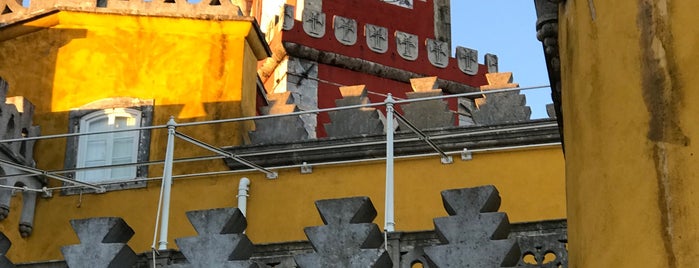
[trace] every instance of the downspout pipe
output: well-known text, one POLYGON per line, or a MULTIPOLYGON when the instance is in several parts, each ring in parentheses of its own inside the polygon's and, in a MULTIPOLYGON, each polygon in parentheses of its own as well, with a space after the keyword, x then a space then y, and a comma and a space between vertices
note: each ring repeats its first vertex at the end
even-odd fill
POLYGON ((242 214, 247 217, 247 200, 248 194, 250 187, 251 181, 246 177, 244 177, 240 179, 238 187, 237 201, 238 207, 242 214))

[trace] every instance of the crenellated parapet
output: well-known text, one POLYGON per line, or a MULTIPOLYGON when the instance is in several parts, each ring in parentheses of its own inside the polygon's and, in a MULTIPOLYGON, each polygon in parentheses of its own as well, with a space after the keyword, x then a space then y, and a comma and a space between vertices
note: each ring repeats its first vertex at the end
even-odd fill
MULTIPOLYGON (((310 241, 300 241, 254 245, 244 233, 248 222, 238 208, 218 208, 185 212, 196 232, 197 236, 175 238, 179 251, 174 250, 160 251, 155 261, 150 251, 135 255, 127 243, 135 232, 122 218, 107 217, 72 220, 71 224, 80 240, 80 244, 64 246, 61 250, 66 262, 26 263, 20 267, 122 267, 152 267, 154 260, 158 267, 331 267, 410 267, 419 262, 426 268, 451 267, 559 267, 567 267, 566 224, 564 220, 524 223, 509 225, 506 213, 498 212, 500 197, 494 186, 446 190, 441 193, 448 216, 434 219, 435 231, 401 232, 383 233, 373 221, 378 214, 369 197, 354 197, 320 200, 315 203, 324 225, 303 228, 310 241)), ((0 267, 13 267, 11 262, 5 257, 11 243, 0 231, 0 267)))
POLYGON ((20 20, 30 16, 52 10, 73 10, 99 12, 139 15, 154 15, 165 16, 215 18, 227 18, 243 16, 249 5, 248 1, 240 0, 200 1, 196 3, 191 3, 185 0, 154 0, 150 1, 142 0, 44 0, 30 1, 28 6, 22 6, 22 0, 0 0, 0 10, 4 10, 0 16, 0 23, 5 23, 20 20))

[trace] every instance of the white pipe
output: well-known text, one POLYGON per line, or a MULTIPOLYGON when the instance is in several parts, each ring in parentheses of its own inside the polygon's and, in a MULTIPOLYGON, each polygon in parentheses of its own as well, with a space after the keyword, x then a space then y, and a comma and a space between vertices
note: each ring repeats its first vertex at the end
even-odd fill
POLYGON ((163 197, 161 223, 160 231, 159 250, 167 250, 168 230, 170 206, 170 199, 172 180, 172 171, 174 151, 174 143, 176 123, 173 117, 171 117, 167 124, 168 130, 168 135, 164 168, 163 173, 162 187, 163 197))
POLYGON ((395 231, 394 212, 394 128, 393 124, 394 116, 394 109, 393 104, 395 101, 390 93, 389 93, 385 101, 386 105, 386 165, 385 210, 385 225, 384 230, 387 232, 391 232, 395 231))
POLYGON ((250 188, 251 181, 246 177, 242 177, 239 182, 237 198, 237 204, 238 208, 245 217, 247 217, 246 210, 247 212, 247 202, 248 192, 250 188))

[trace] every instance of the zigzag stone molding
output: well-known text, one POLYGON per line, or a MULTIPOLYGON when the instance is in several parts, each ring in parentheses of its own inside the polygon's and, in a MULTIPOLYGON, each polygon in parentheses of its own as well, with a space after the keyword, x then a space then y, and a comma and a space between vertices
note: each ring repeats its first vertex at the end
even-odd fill
POLYGON ((516 239, 508 238, 509 230, 509 222, 506 213, 496 212, 500 205, 500 197, 497 190, 493 185, 479 187, 449 190, 441 192, 445 209, 450 216, 434 219, 435 229, 440 241, 444 244, 423 248, 430 267, 513 267, 517 265, 520 255, 520 251, 516 239))
MULTIPOLYGON (((324 127, 329 137, 354 137, 358 136, 379 134, 383 133, 384 126, 381 120, 377 109, 373 108, 359 108, 361 109, 342 110, 329 112, 331 123, 325 124, 324 127)), ((337 107, 366 104, 370 103, 367 93, 366 86, 362 85, 352 86, 339 87, 343 98, 335 101, 337 107)))
MULTIPOLYGON (((455 115, 450 111, 447 103, 443 100, 430 100, 428 101, 412 102, 401 106, 404 112, 404 117, 419 129, 426 129, 451 127, 455 125, 455 115)), ((437 77, 424 77, 410 80, 413 92, 406 93, 408 99, 411 99, 443 95, 442 90, 437 88, 437 77)))
POLYGON ((74 268, 85 268, 104 267, 113 268, 130 267, 135 264, 137 259, 136 255, 130 247, 126 244, 134 234, 133 230, 123 219, 115 217, 104 217, 75 220, 71 220, 70 222, 77 235, 81 243, 76 245, 65 246, 60 249, 69 267, 74 268))
MULTIPOLYGON (((477 109, 471 111, 473 121, 478 125, 492 125, 518 122, 522 122, 530 120, 531 114, 531 108, 526 105, 526 96, 518 91, 510 91, 506 92, 487 94, 484 98, 476 100, 477 109)), ((489 84, 481 87, 483 91, 500 89, 515 88, 520 86, 516 83, 512 83, 513 79, 511 71, 502 73, 490 73, 486 74, 489 84)))
POLYGON ((11 241, 3 234, 5 233, 0 232, 0 267, 7 268, 12 268, 16 267, 6 256, 8 251, 11 246, 11 241))
MULTIPOLYGON (((252 144, 264 144, 285 143, 299 141, 308 139, 309 135, 307 131, 304 127, 304 121, 297 115, 284 116, 271 118, 258 119, 254 120, 256 126, 256 130, 249 133, 252 144)), ((261 112, 265 115, 286 114, 299 111, 297 107, 291 99, 291 92, 288 91, 283 93, 268 94, 270 105, 261 108, 261 112)))
POLYGON ((238 208, 221 208, 208 210, 190 211, 185 214, 197 232, 199 236, 180 238, 174 240, 190 264, 183 264, 171 267, 204 268, 215 267, 238 268, 247 268, 258 267, 257 264, 249 260, 253 251, 253 244, 243 232, 247 225, 246 219, 238 208))
POLYGON ((301 267, 351 267, 362 268, 366 267, 387 268, 392 267, 392 262, 387 252, 381 248, 383 238, 377 225, 371 222, 376 216, 376 211, 369 197, 351 197, 353 198, 332 199, 316 201, 316 206, 325 225, 305 228, 304 230, 314 249, 315 253, 302 254, 294 256, 296 263, 301 267))

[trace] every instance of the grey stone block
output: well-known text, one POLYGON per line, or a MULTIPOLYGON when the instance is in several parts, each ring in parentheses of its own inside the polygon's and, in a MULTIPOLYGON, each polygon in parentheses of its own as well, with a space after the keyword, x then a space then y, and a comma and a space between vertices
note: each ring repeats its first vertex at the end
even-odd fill
MULTIPOLYGON (((440 100, 432 100, 426 101, 414 102, 402 105, 403 116, 415 126, 419 129, 428 129, 450 127, 455 126, 455 116, 453 112, 449 110, 447 102, 440 100)), ((438 96, 443 95, 442 90, 437 88, 437 77, 424 77, 426 78, 411 79, 411 84, 414 92, 410 92, 406 94, 409 99, 421 98, 425 97, 438 96)), ((402 131, 407 128, 401 127, 402 131)))
POLYGON ((238 208, 220 208, 214 209, 186 212, 187 217, 197 232, 199 236, 174 239, 176 243, 185 257, 187 258, 188 264, 182 264, 175 267, 189 267, 198 268, 219 267, 242 268, 258 267, 255 263, 249 260, 253 251, 253 244, 243 232, 247 225, 245 218, 238 208))
POLYGON ((296 263, 301 267, 374 267, 385 268, 392 267, 392 262, 387 252, 381 248, 383 238, 377 225, 371 222, 376 216, 376 211, 368 197, 355 197, 351 198, 323 200, 316 201, 316 205, 326 226, 306 227, 304 230, 314 249, 315 253, 301 254, 294 256, 296 263))
MULTIPOLYGON (((531 108, 526 105, 526 96, 517 90, 505 92, 488 94, 483 98, 476 100, 478 109, 471 112, 473 119, 477 125, 491 125, 529 121, 531 114, 531 108)), ((513 76, 511 72, 504 72, 502 73, 487 73, 486 76, 489 84, 481 87, 482 91, 517 88, 519 85, 513 82, 513 76)))
MULTIPOLYGON (((363 108, 359 109, 332 111, 328 113, 332 123, 323 124, 329 137, 351 137, 365 135, 382 134, 384 127, 379 114, 375 108, 363 108)), ((344 98, 335 101, 337 107, 365 104, 370 103, 365 86, 361 85, 359 86, 348 86, 339 88, 344 98)))
POLYGON ((472 112, 474 122, 478 125, 494 125, 498 124, 522 122, 530 120, 531 114, 531 108, 526 105, 526 96, 518 92, 520 91, 512 91, 508 92, 488 94, 485 103, 479 106, 478 109, 472 112))
POLYGON ((7 253, 11 246, 11 241, 3 234, 5 233, 0 232, 0 267, 6 268, 12 268, 16 266, 6 257, 7 253))
POLYGON ((555 107, 553 103, 549 104, 547 104, 546 107, 547 114, 549 117, 550 118, 557 118, 556 112, 555 111, 555 107))
POLYGON ((520 251, 515 239, 508 239, 509 229, 509 222, 505 213, 496 212, 500 204, 500 198, 494 186, 485 186, 481 187, 442 191, 443 205, 450 216, 434 219, 435 228, 439 239, 444 244, 424 248, 427 259, 431 267, 514 267, 518 262, 520 255, 520 251))
POLYGON ((107 267, 111 268, 124 267, 129 267, 136 263, 137 257, 130 247, 126 244, 135 233, 126 223, 123 219, 114 217, 105 217, 101 218, 93 218, 74 220, 70 221, 72 226, 81 242, 80 244, 61 247, 61 251, 69 267, 77 268, 84 267, 88 268, 99 267, 107 267))
MULTIPOLYGON (((291 115, 279 117, 254 120, 256 127, 255 131, 250 132, 250 137, 252 144, 264 144, 287 143, 309 139, 309 135, 305 127, 302 119, 297 115, 291 115)), ((271 105, 261 108, 261 112, 266 115, 269 114, 286 114, 298 111, 297 105, 293 104, 292 92, 286 92, 267 95, 271 105)))

